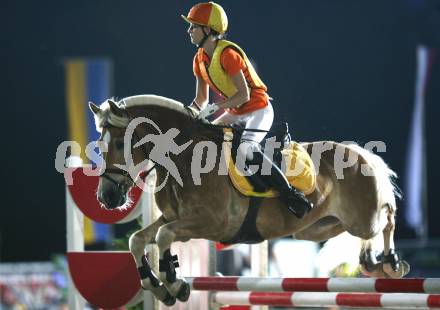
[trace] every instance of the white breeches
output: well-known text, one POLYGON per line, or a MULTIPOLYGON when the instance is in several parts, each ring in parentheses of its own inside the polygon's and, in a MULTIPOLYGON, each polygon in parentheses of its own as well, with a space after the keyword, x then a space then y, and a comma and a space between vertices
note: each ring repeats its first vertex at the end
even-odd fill
MULTIPOLYGON (((214 121, 215 124, 232 125, 238 125, 245 128, 263 130, 269 131, 273 123, 274 113, 270 101, 265 108, 254 111, 250 113, 239 115, 232 114, 227 112, 214 121)), ((244 131, 241 138, 241 146, 238 151, 245 152, 246 159, 253 156, 249 154, 254 150, 260 147, 259 143, 263 140, 267 133, 265 132, 244 131)))

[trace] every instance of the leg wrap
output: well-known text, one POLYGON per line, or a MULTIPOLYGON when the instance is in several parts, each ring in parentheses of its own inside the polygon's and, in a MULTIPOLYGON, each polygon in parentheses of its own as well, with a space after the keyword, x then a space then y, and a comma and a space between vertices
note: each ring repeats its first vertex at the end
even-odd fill
POLYGON ((388 255, 384 255, 383 262, 384 263, 390 263, 392 268, 396 272, 398 271, 400 267, 399 258, 398 254, 396 253, 394 249, 390 249, 389 253, 388 255))
POLYGON ((145 255, 143 255, 141 261, 142 259, 142 266, 137 268, 139 269, 138 270, 141 280, 148 278, 150 281, 153 287, 158 287, 160 286, 160 282, 159 280, 154 273, 153 273, 148 261, 148 257, 145 255))
POLYGON ((164 252, 163 259, 159 259, 159 271, 162 272, 166 272, 166 280, 170 283, 172 283, 176 281, 176 273, 175 268, 179 267, 178 259, 177 255, 171 255, 170 250, 171 249, 169 249, 164 252))
POLYGON ((378 257, 371 249, 367 249, 364 253, 361 254, 360 259, 360 264, 364 266, 366 270, 370 272, 374 271, 374 267, 380 262, 381 257, 378 257))

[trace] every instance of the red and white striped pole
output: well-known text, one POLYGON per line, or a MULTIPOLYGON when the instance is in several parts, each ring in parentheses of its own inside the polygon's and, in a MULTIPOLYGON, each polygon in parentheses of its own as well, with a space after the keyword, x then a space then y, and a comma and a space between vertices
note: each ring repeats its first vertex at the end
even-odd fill
POLYGON ((436 308, 440 307, 440 295, 424 294, 392 293, 335 293, 313 292, 276 292, 216 292, 213 297, 214 302, 223 305, 257 305, 311 307, 330 307, 334 306, 380 308, 404 308, 408 309, 421 308, 436 308))
POLYGON ((305 292, 360 292, 417 293, 440 293, 440 278, 432 278, 383 279, 367 278, 270 278, 248 277, 238 277, 231 276, 227 277, 201 277, 185 278, 189 281, 192 290, 227 291, 243 291, 266 292, 300 291, 305 292))

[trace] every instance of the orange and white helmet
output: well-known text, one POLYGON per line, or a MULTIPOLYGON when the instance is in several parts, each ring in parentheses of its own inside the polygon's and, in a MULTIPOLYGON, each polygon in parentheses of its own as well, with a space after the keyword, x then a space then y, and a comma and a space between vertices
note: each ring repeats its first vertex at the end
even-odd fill
POLYGON ((191 23, 210 27, 212 29, 220 34, 224 34, 228 27, 228 21, 227 16, 223 8, 219 4, 212 2, 206 3, 199 3, 192 7, 187 16, 181 15, 183 19, 189 23, 191 23))

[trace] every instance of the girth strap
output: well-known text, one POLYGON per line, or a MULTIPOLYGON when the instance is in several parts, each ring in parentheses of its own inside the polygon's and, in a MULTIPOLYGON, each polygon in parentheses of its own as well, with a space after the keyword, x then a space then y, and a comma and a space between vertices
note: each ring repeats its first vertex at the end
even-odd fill
POLYGON ((221 241, 221 243, 226 244, 233 244, 240 243, 253 244, 262 242, 264 239, 259 232, 256 226, 256 220, 263 198, 259 197, 251 197, 250 200, 248 210, 244 220, 240 228, 236 234, 229 240, 221 241))

